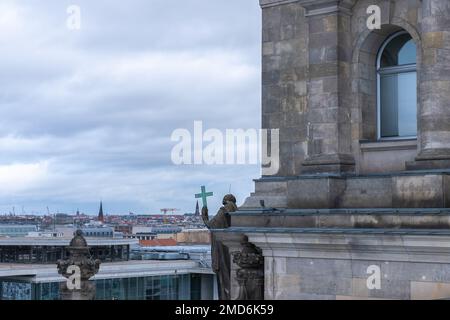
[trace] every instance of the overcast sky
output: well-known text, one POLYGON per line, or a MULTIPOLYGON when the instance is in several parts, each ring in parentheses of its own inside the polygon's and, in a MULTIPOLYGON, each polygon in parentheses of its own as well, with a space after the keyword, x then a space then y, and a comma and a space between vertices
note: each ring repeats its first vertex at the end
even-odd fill
POLYGON ((214 213, 220 205, 220 198, 230 190, 237 196, 239 206, 254 189, 252 178, 259 178, 260 170, 258 165, 232 166, 177 166, 171 163, 171 150, 175 143, 170 140, 172 131, 180 127, 192 131, 194 120, 202 120, 205 128, 260 128, 260 70, 261 12, 257 0, 45 0, 1 0, 0 5, 0 111, 0 214, 11 212, 45 213, 47 205, 51 212, 74 213, 77 209, 88 214, 97 214, 99 201, 103 200, 105 213, 158 213, 161 207, 181 208, 181 213, 195 210, 195 195, 203 184, 216 195, 207 202, 214 213), (81 8, 81 30, 70 30, 66 25, 68 17, 67 8, 74 4, 81 8))

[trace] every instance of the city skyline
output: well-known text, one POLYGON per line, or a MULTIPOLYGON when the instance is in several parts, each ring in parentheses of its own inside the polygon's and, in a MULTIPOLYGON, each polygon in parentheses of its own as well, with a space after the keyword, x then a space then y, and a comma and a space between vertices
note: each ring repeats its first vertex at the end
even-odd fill
POLYGON ((47 205, 53 211, 69 212, 75 210, 95 213, 100 199, 107 204, 110 212, 159 212, 160 208, 175 207, 189 213, 195 209, 195 195, 203 184, 215 194, 209 201, 211 213, 220 208, 222 197, 231 189, 241 204, 253 189, 252 179, 260 177, 260 165, 176 166, 171 161, 171 133, 178 128, 193 129, 194 121, 202 120, 205 128, 232 129, 260 128, 261 14, 258 2, 234 0, 228 2, 195 0, 177 3, 177 10, 171 10, 171 4, 164 0, 134 0, 130 2, 48 1, 44 4, 31 1, 6 1, 0 5, 0 42, 4 48, 0 64, 3 72, 0 105, 3 117, 0 121, 0 212, 9 213, 14 205, 17 212, 46 212, 47 205), (71 30, 66 23, 70 15, 67 10, 71 4, 80 7, 81 21, 79 30, 71 30))

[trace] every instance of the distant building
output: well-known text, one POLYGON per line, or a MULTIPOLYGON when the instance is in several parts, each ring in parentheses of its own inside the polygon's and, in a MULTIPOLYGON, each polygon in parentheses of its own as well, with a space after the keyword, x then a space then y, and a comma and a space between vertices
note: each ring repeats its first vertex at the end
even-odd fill
POLYGON ((211 242, 211 238, 209 230, 205 229, 188 229, 178 233, 177 233, 175 238, 178 243, 193 244, 208 244, 211 242))
MULTIPOLYGON (((96 293, 95 300, 210 300, 217 299, 217 290, 215 276, 210 269, 201 267, 198 262, 190 260, 175 260, 167 261, 143 260, 141 261, 129 261, 125 263, 103 263, 98 274, 93 279, 96 286, 96 293)), ((44 266, 25 265, 21 264, 7 265, 0 264, 0 300, 59 300, 59 284, 66 280, 57 273, 56 266, 52 265, 44 266)))
POLYGON ((139 240, 139 244, 144 247, 148 247, 165 246, 175 246, 177 245, 177 241, 174 239, 154 239, 150 240, 139 240))
POLYGON ((29 232, 26 237, 29 238, 60 238, 64 237, 64 233, 63 232, 49 231, 35 231, 37 232, 32 231, 34 232, 29 232))
MULTIPOLYGON (((96 286, 96 300, 208 300, 217 299, 217 288, 214 274, 207 261, 210 256, 209 248, 161 247, 144 248, 137 245, 137 240, 123 239, 102 239, 86 238, 93 258, 100 258, 103 262, 99 271, 93 279, 96 286), (130 260, 131 255, 138 260, 130 260)), ((22 239, 0 239, 0 265, 0 300, 59 300, 59 284, 67 280, 57 273, 56 261, 67 255, 66 249, 71 239, 22 239)))
MULTIPOLYGON (((70 242, 70 238, 40 238, 12 238, 0 239, 0 263, 16 263, 39 264, 56 264, 57 260, 65 258, 68 253, 66 249, 70 242)), ((87 238, 93 258, 103 261, 129 261, 130 245, 137 244, 137 241, 132 239, 117 239, 87 238)))
POLYGON ((196 207, 195 214, 193 215, 197 216, 200 216, 200 213, 198 199, 196 203, 196 207))
POLYGON ((132 226, 131 229, 131 234, 147 233, 151 233, 153 232, 153 228, 152 227, 142 226, 132 226))
POLYGON ((134 259, 140 260, 153 259, 164 260, 173 260, 175 256, 179 259, 188 259, 196 261, 203 267, 207 268, 211 267, 211 245, 184 245, 182 246, 178 245, 176 246, 138 246, 140 247, 132 246, 131 248, 131 252, 130 256, 134 259), (157 253, 157 256, 151 255, 151 253, 157 253))
POLYGON ((68 225, 64 226, 57 226, 53 229, 49 231, 54 232, 62 233, 62 237, 68 238, 72 237, 75 230, 75 227, 72 225, 68 225))
POLYGON ((121 232, 125 235, 127 234, 131 234, 133 229, 133 226, 129 224, 122 224, 114 226, 114 230, 117 232, 121 232))
POLYGON ((124 237, 134 239, 138 239, 139 241, 144 240, 152 240, 156 238, 158 236, 154 233, 149 232, 147 233, 141 233, 124 235, 124 237))
POLYGON ((178 233, 182 231, 182 229, 181 227, 171 226, 167 226, 163 227, 152 227, 150 231, 159 234, 174 234, 178 233))
POLYGON ((100 205, 98 217, 98 221, 103 223, 104 221, 104 217, 102 205, 102 201, 101 200, 100 205))
POLYGON ((57 225, 62 225, 73 224, 74 220, 75 219, 71 216, 67 214, 63 213, 57 213, 55 216, 55 222, 53 222, 57 225))
POLYGON ((81 229, 85 237, 92 237, 113 238, 114 234, 114 232, 113 228, 109 227, 82 227, 81 229))
POLYGON ((36 232, 37 230, 37 226, 35 225, 27 225, 7 224, 3 224, 1 225, 0 226, 0 236, 11 237, 22 237, 26 236, 30 232, 36 232))

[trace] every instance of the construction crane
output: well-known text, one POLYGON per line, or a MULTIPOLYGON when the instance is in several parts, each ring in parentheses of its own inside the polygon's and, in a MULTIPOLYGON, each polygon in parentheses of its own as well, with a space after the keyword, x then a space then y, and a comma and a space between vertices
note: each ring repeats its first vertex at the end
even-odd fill
POLYGON ((164 216, 163 219, 164 224, 167 224, 167 218, 166 216, 167 212, 172 212, 172 215, 175 211, 179 211, 181 209, 171 208, 163 208, 159 210, 163 213, 164 216))

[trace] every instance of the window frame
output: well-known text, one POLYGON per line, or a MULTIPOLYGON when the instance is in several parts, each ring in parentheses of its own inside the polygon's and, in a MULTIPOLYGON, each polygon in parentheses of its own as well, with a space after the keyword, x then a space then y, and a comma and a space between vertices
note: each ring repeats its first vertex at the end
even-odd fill
MULTIPOLYGON (((417 139, 417 135, 402 136, 390 137, 382 137, 381 134, 381 75, 397 74, 415 72, 417 78, 417 53, 416 56, 416 63, 402 65, 398 66, 388 67, 381 68, 381 59, 384 51, 389 44, 396 38, 402 35, 406 34, 410 35, 407 31, 403 30, 394 33, 388 37, 380 48, 377 57, 376 71, 377 77, 377 140, 382 141, 402 140, 406 140, 417 139)), ((416 91, 418 94, 417 86, 416 82, 416 91)), ((417 101, 416 103, 416 109, 417 107, 417 101)), ((417 124, 417 118, 416 120, 416 126, 417 124)), ((414 44, 415 42, 413 38, 414 44)))

